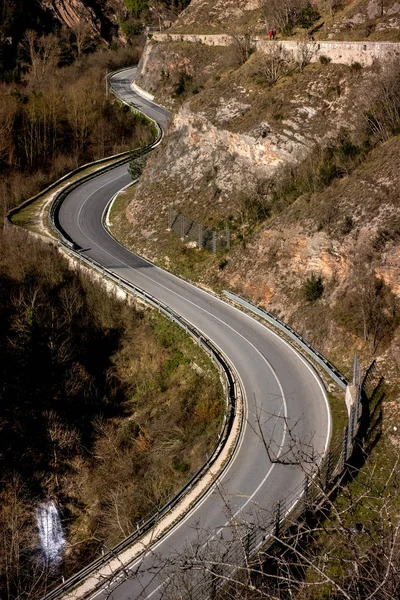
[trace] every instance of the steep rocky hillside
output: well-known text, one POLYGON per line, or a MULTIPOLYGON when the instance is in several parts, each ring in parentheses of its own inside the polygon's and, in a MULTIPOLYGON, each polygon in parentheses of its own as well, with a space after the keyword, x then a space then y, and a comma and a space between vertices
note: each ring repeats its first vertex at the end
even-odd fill
POLYGON ((336 14, 327 14, 325 20, 325 24, 317 34, 320 38, 337 39, 354 39, 383 40, 400 41, 400 3, 396 0, 354 0, 351 2, 342 2, 342 10, 338 10, 336 14))
POLYGON ((175 25, 173 31, 197 32, 208 33, 225 32, 227 27, 232 28, 241 28, 249 26, 254 26, 259 21, 261 8, 263 4, 263 0, 242 0, 238 2, 237 0, 192 0, 188 8, 184 11, 175 25))
MULTIPOLYGON (((272 84, 265 76, 265 55, 255 53, 242 65, 238 65, 233 48, 207 48, 201 44, 176 43, 154 44, 140 83, 176 112, 165 142, 151 158, 135 191, 126 196, 127 212, 119 217, 116 230, 133 248, 161 264, 216 290, 228 287, 280 314, 343 368, 350 364, 352 349, 357 348, 367 363, 374 355, 384 362, 386 375, 397 390, 400 355, 398 331, 400 293, 398 263, 400 227, 396 219, 400 184, 396 167, 400 154, 396 125, 382 137, 376 134, 374 118, 383 92, 382 84, 390 69, 332 64, 326 61, 291 68, 272 84), (167 230, 168 207, 209 228, 221 229, 229 224, 232 244, 230 251, 211 255, 167 230), (308 295, 307 289, 314 286, 316 294, 308 295)), ((395 89, 396 70, 393 81, 384 90, 395 89)))
POLYGON ((398 41, 400 25, 400 3, 396 0, 315 0, 310 3, 316 11, 312 13, 306 10, 303 18, 297 19, 302 8, 307 7, 307 0, 287 0, 283 2, 276 2, 268 0, 194 0, 182 14, 171 31, 186 33, 216 33, 225 32, 229 29, 234 31, 247 30, 263 34, 271 27, 282 28, 278 35, 282 38, 304 35, 305 31, 315 29, 314 34, 315 39, 373 39, 398 41), (282 27, 288 14, 292 15, 290 27, 282 27))
MULTIPOLYGON (((369 70, 362 73, 341 65, 313 65, 286 78, 273 87, 266 86, 259 78, 258 71, 263 57, 256 54, 239 69, 223 65, 223 56, 227 62, 226 49, 202 48, 199 70, 193 56, 197 49, 194 44, 178 44, 158 45, 158 57, 153 57, 151 64, 155 72, 160 73, 162 64, 169 74, 162 76, 160 92, 157 96, 161 101, 167 101, 167 93, 177 104, 182 96, 176 96, 176 88, 184 72, 186 97, 190 98, 176 115, 169 133, 169 141, 151 162, 138 188, 152 202, 146 206, 153 207, 159 183, 154 184, 154 171, 161 172, 164 208, 169 202, 181 210, 190 196, 192 204, 189 213, 195 219, 219 220, 240 210, 243 189, 249 192, 259 183, 270 178, 282 165, 298 161, 316 142, 323 143, 338 134, 343 126, 357 132, 362 126, 362 120, 357 103, 362 89, 367 93, 373 75, 369 70), (204 67, 204 57, 211 59, 208 67, 204 67), (204 84, 206 89, 193 95, 204 84), (167 52, 172 65, 164 59, 167 52), (160 167, 169 164, 168 171, 160 167)), ((140 79, 145 87, 152 75, 149 69, 148 76, 140 79)))

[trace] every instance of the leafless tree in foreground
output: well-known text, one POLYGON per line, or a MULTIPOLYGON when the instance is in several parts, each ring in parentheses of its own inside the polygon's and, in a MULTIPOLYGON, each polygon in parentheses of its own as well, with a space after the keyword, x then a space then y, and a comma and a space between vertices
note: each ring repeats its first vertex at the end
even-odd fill
MULTIPOLYGON (((317 487, 319 500, 311 505, 300 519, 282 518, 282 527, 277 526, 276 515, 255 506, 251 521, 231 516, 230 526, 219 532, 199 532, 196 545, 188 544, 183 553, 170 566, 162 597, 166 600, 216 598, 223 600, 243 599, 328 598, 352 600, 391 600, 398 597, 400 589, 400 527, 395 499, 381 491, 374 481, 375 474, 372 468, 356 495, 348 487, 342 488, 343 502, 336 503, 326 491, 322 481, 314 480, 313 485, 317 487), (361 507, 368 511, 371 527, 354 521, 354 513, 361 507)), ((391 486, 398 477, 396 463, 383 485, 391 486)))
MULTIPOLYGON (((198 532, 198 544, 188 545, 175 563, 164 589, 164 600, 176 600, 180 598, 218 598, 222 600, 245 599, 297 599, 305 600, 318 598, 356 600, 390 600, 400 595, 400 524, 398 499, 390 490, 396 490, 400 484, 397 460, 382 476, 366 461, 371 449, 379 439, 380 413, 383 396, 382 379, 371 364, 364 381, 363 413, 352 455, 344 469, 338 471, 328 484, 324 473, 320 468, 308 480, 309 485, 304 489, 295 510, 280 503, 271 512, 253 503, 251 515, 238 516, 221 489, 221 497, 229 517, 229 525, 212 532, 198 532), (356 476, 357 486, 348 485, 356 476), (357 522, 361 513, 363 521, 357 522)), ((299 465, 308 455, 307 446, 298 451, 299 465)), ((290 448, 296 439, 292 428, 290 448)), ((262 429, 264 424, 260 415, 257 420, 262 429)), ((266 447, 270 447, 270 440, 264 440, 266 447)), ((306 463, 303 470, 307 474, 309 468, 306 463)))

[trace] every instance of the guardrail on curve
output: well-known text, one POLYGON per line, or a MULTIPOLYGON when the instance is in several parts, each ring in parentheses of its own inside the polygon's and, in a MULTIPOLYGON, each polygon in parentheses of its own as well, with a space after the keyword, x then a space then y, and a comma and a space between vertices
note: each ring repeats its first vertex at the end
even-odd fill
MULTIPOLYGON (((52 203, 49 219, 52 228, 61 238, 61 244, 85 263, 99 271, 105 276, 117 283, 129 293, 132 293, 176 322, 192 335, 197 341, 224 370, 229 391, 229 400, 231 404, 229 415, 225 417, 216 448, 211 456, 201 468, 178 494, 161 508, 158 512, 147 520, 142 526, 110 551, 97 559, 50 592, 45 596, 45 600, 54 600, 81 581, 85 577, 93 573, 117 554, 130 546, 142 536, 173 508, 177 505, 187 491, 195 485, 218 457, 224 445, 223 441, 230 432, 235 414, 236 401, 240 393, 240 381, 235 371, 226 358, 221 355, 218 349, 189 323, 156 298, 117 276, 88 257, 83 256, 73 249, 72 241, 61 228, 58 222, 58 209, 68 193, 82 183, 91 179, 108 170, 126 162, 130 159, 132 153, 98 171, 87 175, 68 185, 58 193, 52 203)), ((305 350, 314 356, 325 370, 332 369, 335 381, 343 388, 346 380, 336 369, 293 330, 269 313, 253 305, 244 299, 229 292, 224 293, 237 303, 240 298, 240 303, 261 316, 283 331, 305 350)), ((156 123, 158 130, 157 139, 151 144, 136 151, 138 157, 150 151, 161 141, 163 134, 161 127, 156 123)), ((304 492, 300 486, 295 495, 292 509, 299 505, 304 492)), ((38 197, 56 186, 58 182, 39 194, 38 197)), ((77 170, 77 173, 88 167, 84 166, 77 170)), ((98 162, 109 162, 109 158, 98 162)), ((37 197, 30 199, 27 203, 34 201, 37 197)), ((10 217, 19 209, 14 209, 10 217)))
POLYGON ((344 375, 327 359, 292 328, 268 311, 257 306, 247 300, 240 295, 224 290, 224 295, 229 299, 261 317, 287 335, 312 357, 332 378, 342 389, 346 389, 348 382, 344 375))

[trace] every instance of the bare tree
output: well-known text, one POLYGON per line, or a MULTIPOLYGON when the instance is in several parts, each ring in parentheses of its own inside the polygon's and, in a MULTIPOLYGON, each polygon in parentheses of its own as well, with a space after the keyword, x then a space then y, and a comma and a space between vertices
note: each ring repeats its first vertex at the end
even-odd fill
POLYGON ((49 81, 50 77, 56 69, 59 58, 60 51, 58 38, 54 34, 39 37, 36 32, 29 29, 26 33, 22 42, 22 47, 27 54, 29 62, 29 82, 33 89, 42 89, 45 84, 49 81))
POLYGON ((45 412, 43 416, 45 423, 46 436, 49 443, 50 458, 48 463, 53 473, 55 487, 59 487, 60 482, 59 478, 69 465, 69 460, 72 459, 80 442, 79 436, 77 432, 69 427, 58 417, 56 412, 52 410, 45 412))
POLYGON ((83 53, 91 46, 93 39, 93 33, 91 28, 88 22, 84 21, 80 21, 72 28, 72 32, 74 40, 74 44, 76 51, 76 55, 78 62, 81 58, 83 53))
POLYGON ((312 42, 306 41, 297 41, 296 55, 296 59, 298 67, 301 71, 309 64, 316 53, 316 44, 312 42))
POLYGON ((0 582, 9 599, 22 597, 37 598, 41 596, 46 579, 46 570, 34 556, 34 552, 37 548, 36 530, 33 518, 33 504, 28 498, 28 491, 19 475, 13 475, 6 484, 3 484, 0 493, 0 542, 1 546, 0 561, 0 582))
POLYGON ((252 35, 252 30, 248 29, 243 31, 239 31, 232 28, 228 28, 229 34, 232 40, 232 43, 234 47, 237 60, 240 65, 245 64, 254 50, 254 43, 252 35))
POLYGON ((0 100, 0 162, 3 161, 9 164, 12 164, 13 158, 13 139, 12 135, 17 112, 17 106, 16 99, 7 93, 1 93, 0 100))
POLYGON ((294 67, 294 62, 290 53, 280 43, 275 43, 269 45, 259 56, 254 73, 257 78, 271 86, 275 84, 280 78, 290 73, 294 67))
POLYGON ((291 599, 298 598, 310 600, 320 596, 345 600, 391 600, 398 595, 400 587, 400 530, 395 499, 388 493, 382 494, 381 490, 398 486, 397 462, 395 463, 383 482, 376 484, 374 468, 364 471, 363 482, 356 492, 346 486, 346 481, 340 477, 328 492, 324 480, 317 477, 310 481, 314 495, 303 494, 303 518, 297 519, 298 513, 286 515, 283 504, 279 510, 267 511, 261 506, 253 505, 250 517, 237 515, 223 489, 218 489, 228 524, 215 531, 198 528, 195 540, 185 546, 184 551, 163 562, 160 568, 160 578, 163 582, 163 600, 217 597, 222 600, 291 599), (354 513, 368 507, 369 515, 368 524, 354 522, 354 513), (335 501, 339 490, 343 499, 338 505, 335 501))
POLYGON ((400 132, 400 63, 398 59, 383 67, 378 74, 376 84, 370 88, 371 92, 369 97, 365 99, 366 104, 364 109, 368 127, 371 132, 381 141, 385 141, 400 132))
POLYGON ((263 18, 267 29, 276 28, 282 28, 286 25, 294 25, 297 19, 297 16, 301 9, 307 5, 307 0, 263 0, 262 9, 263 18))

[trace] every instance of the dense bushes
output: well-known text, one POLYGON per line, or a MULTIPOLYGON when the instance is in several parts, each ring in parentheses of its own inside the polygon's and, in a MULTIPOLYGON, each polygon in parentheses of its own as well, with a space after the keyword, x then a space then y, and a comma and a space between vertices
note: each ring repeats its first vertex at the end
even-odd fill
POLYGON ((313 302, 321 297, 323 293, 324 289, 321 275, 317 276, 313 272, 310 277, 304 282, 303 286, 303 290, 305 299, 309 302, 313 302))

